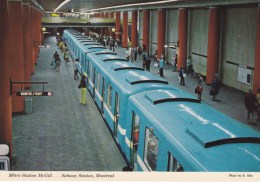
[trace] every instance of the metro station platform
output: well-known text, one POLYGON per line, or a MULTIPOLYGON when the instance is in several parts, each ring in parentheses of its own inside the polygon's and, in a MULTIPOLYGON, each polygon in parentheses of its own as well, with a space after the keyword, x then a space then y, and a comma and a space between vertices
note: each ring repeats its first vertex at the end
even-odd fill
MULTIPOLYGON (((247 111, 244 104, 244 97, 245 93, 223 85, 221 86, 219 95, 218 96, 218 101, 213 101, 211 95, 209 94, 211 86, 206 84, 204 79, 203 88, 202 101, 214 108, 243 123, 259 131, 260 131, 260 122, 254 122, 256 124, 248 123, 247 118, 247 111)), ((179 83, 179 72, 173 72, 172 65, 167 64, 164 69, 164 78, 171 84, 179 88, 196 96, 195 91, 198 82, 198 78, 189 76, 185 77, 185 86, 181 86, 179 83)), ((156 62, 152 59, 150 70, 151 72, 159 76, 159 69, 153 66, 156 62)), ((126 49, 124 48, 119 48, 114 51, 123 57, 125 57, 125 53, 126 49)), ((142 67, 142 60, 138 57, 137 61, 133 63, 141 67, 142 67)), ((257 115, 255 115, 256 119, 257 121, 257 115)))
MULTIPOLYGON (((87 91, 87 105, 80 104, 81 91, 78 86, 80 80, 74 80, 73 75, 73 63, 71 59, 67 66, 63 60, 63 54, 57 49, 55 36, 45 40, 52 48, 42 48, 38 59, 35 72, 31 79, 34 81, 48 81, 44 89, 53 91, 53 96, 32 97, 32 114, 19 114, 13 116, 13 159, 11 162, 11 170, 18 171, 121 171, 126 164, 107 127, 89 93, 87 91), (55 51, 57 51, 62 59, 60 72, 50 68, 50 62, 55 51)), ((31 90, 41 90, 43 85, 32 85, 31 90)))
MULTIPOLYGON (((60 71, 53 70, 50 66, 51 59, 56 50, 63 57, 57 47, 55 38, 52 37, 45 40, 52 48, 42 48, 37 63, 35 73, 32 78, 33 81, 49 81, 45 88, 47 90, 52 90, 54 95, 50 97, 32 97, 32 114, 21 114, 13 116, 13 159, 11 165, 11 170, 37 171, 121 171, 126 164, 107 127, 89 93, 87 91, 87 105, 80 105, 81 92, 78 88, 79 80, 73 80, 73 63, 71 59, 67 66, 62 58, 61 68, 60 71)), ((247 112, 244 106, 244 93, 225 86, 221 87, 218 102, 212 100, 212 96, 209 95, 210 85, 203 84, 204 90, 202 96, 202 101, 222 112, 241 122, 245 123, 245 127, 251 127, 260 132, 260 121, 254 125, 247 123, 247 112)), ((196 96, 194 92, 197 82, 197 78, 189 77, 185 77, 185 86, 179 86, 178 72, 172 72, 172 66, 167 64, 164 73, 164 77, 173 85, 196 96)), ((120 48, 115 50, 120 56, 125 57, 125 48, 120 48)), ((158 75, 158 68, 153 67, 154 61, 151 62, 151 72, 158 75)), ((34 90, 41 89, 42 85, 33 85, 31 89, 34 90)), ((139 58, 135 63, 142 68, 142 62, 139 58)))

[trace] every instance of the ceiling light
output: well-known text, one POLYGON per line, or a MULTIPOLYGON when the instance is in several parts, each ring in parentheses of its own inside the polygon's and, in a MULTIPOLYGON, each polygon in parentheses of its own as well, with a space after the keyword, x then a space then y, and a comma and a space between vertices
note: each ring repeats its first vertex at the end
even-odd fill
POLYGON ((55 12, 62 7, 62 6, 71 1, 72 0, 66 0, 60 4, 54 11, 55 12))
POLYGON ((107 10, 107 9, 122 8, 126 7, 141 6, 148 5, 159 4, 172 2, 181 1, 183 0, 164 0, 162 1, 153 2, 141 3, 130 4, 122 5, 114 6, 101 8, 88 10, 84 10, 81 12, 92 11, 107 10))

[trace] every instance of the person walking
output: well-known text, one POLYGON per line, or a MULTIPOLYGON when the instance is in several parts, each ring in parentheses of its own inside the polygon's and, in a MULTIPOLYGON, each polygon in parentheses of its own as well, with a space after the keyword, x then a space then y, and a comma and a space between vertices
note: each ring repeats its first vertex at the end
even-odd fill
POLYGON ((252 124, 255 124, 254 117, 254 112, 256 108, 257 100, 256 101, 256 96, 252 91, 250 88, 248 92, 245 96, 244 103, 245 103, 245 107, 247 110, 247 117, 248 123, 251 123, 251 119, 252 120, 252 124))
POLYGON ((218 93, 219 95, 220 83, 218 76, 218 74, 216 74, 215 73, 214 78, 211 85, 210 95, 214 96, 212 98, 213 101, 219 101, 217 98, 218 93))
POLYGON ((58 54, 55 60, 55 65, 56 65, 55 69, 58 71, 60 70, 61 59, 60 58, 58 54))
POLYGON ((184 73, 184 68, 182 67, 181 66, 179 74, 180 80, 180 85, 181 85, 185 86, 185 82, 184 73))
POLYGON ((55 69, 56 67, 56 60, 59 55, 58 54, 56 50, 55 52, 52 59, 51 64, 51 68, 55 69))
POLYGON ((81 96, 82 94, 81 99, 81 104, 86 105, 86 76, 84 75, 82 75, 80 82, 79 88, 80 86, 81 90, 81 96))

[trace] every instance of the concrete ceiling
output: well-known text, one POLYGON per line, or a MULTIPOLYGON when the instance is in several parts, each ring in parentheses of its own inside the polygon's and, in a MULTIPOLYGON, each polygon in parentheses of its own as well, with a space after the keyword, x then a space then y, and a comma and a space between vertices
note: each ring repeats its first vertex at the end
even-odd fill
MULTIPOLYGON (((106 12, 113 11, 111 12, 119 11, 123 11, 141 9, 148 9, 169 8, 173 8, 190 7, 188 8, 197 7, 222 6, 223 5, 239 5, 252 4, 259 3, 260 0, 170 0, 115 0, 71 0, 59 9, 58 12, 71 12, 72 8, 76 12, 81 12, 83 11, 114 6, 130 4, 138 3, 159 2, 161 3, 152 5, 144 4, 136 6, 132 6, 109 9, 100 10, 100 12, 106 12)), ((64 0, 30 0, 35 2, 42 7, 45 12, 53 12, 64 0)), ((22 0, 27 1, 29 0, 22 0)))
MULTIPOLYGON (((107 7, 121 5, 137 3, 151 2, 156 1, 163 1, 161 0, 71 0, 71 1, 67 3, 58 10, 60 12, 71 12, 72 8, 74 11, 75 12, 80 12, 84 10, 89 10, 94 9, 107 7)), ((65 0, 36 0, 42 7, 45 11, 53 11, 65 0)))

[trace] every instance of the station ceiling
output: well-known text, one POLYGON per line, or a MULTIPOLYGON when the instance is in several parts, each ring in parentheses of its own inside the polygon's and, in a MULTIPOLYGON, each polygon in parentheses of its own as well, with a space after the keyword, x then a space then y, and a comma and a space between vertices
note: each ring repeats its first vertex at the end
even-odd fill
MULTIPOLYGON (((94 9, 94 12, 109 12, 133 10, 147 9, 170 8, 193 7, 207 7, 211 6, 232 5, 242 5, 255 3, 259 3, 260 0, 71 0, 64 5, 56 11, 64 13, 67 12, 72 12, 72 10, 75 12, 88 12, 94 9), (124 5, 124 7, 114 7, 115 6, 120 6, 124 5), (115 8, 106 8, 108 7, 113 7, 115 8), (158 3, 156 4, 150 4, 152 3, 158 3), (99 8, 105 8, 100 10, 99 8), (130 5, 126 7, 125 5, 130 5)), ((30 0, 35 2, 42 7, 45 12, 52 12, 62 3, 66 0, 30 0)), ((29 0, 22 0, 27 1, 29 0)))

